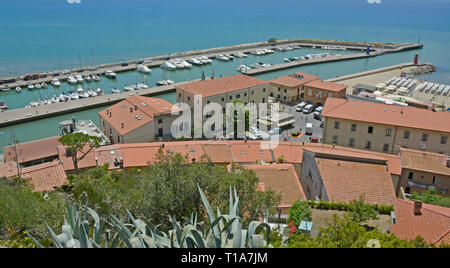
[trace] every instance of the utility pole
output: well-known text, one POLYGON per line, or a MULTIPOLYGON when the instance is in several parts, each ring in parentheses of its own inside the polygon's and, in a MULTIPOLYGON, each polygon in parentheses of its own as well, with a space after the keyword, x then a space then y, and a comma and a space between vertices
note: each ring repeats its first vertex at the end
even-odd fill
POLYGON ((20 165, 18 159, 17 146, 17 142, 14 130, 11 130, 11 133, 14 145, 15 156, 15 160, 17 168, 19 181, 19 187, 21 184, 21 170, 20 165))

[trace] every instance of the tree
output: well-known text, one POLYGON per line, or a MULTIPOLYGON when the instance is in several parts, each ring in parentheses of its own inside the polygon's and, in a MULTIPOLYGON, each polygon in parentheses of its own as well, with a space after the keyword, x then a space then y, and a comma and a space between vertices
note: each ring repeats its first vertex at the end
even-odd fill
POLYGON ((74 166, 74 168, 77 174, 79 173, 78 162, 82 160, 93 150, 101 145, 102 140, 101 138, 81 133, 71 133, 62 136, 59 140, 60 143, 65 146, 66 149, 69 153, 72 159, 74 166))
POLYGON ((301 221, 309 221, 309 223, 312 219, 312 213, 311 208, 308 203, 307 201, 299 200, 297 200, 292 206, 289 211, 289 222, 293 222, 294 226, 298 227, 300 225, 301 221))
POLYGON ((276 43, 277 39, 275 38, 271 38, 266 42, 271 43, 276 43))
POLYGON ((427 191, 420 194, 414 191, 411 195, 411 199, 414 200, 419 200, 425 203, 441 206, 450 208, 450 197, 447 197, 437 194, 437 190, 431 189, 427 191))
POLYGON ((370 205, 365 203, 365 198, 364 196, 360 196, 359 200, 352 200, 349 205, 349 215, 352 220, 358 223, 361 223, 366 221, 370 219, 377 219, 378 215, 377 211, 374 207, 370 205))

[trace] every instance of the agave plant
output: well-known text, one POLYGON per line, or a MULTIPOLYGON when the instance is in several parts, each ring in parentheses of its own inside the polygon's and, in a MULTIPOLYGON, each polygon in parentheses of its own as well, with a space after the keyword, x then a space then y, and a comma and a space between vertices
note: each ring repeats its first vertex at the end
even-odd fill
MULTIPOLYGON (((79 205, 67 202, 66 209, 67 214, 64 218, 64 223, 62 226, 62 234, 57 235, 48 224, 44 221, 52 239, 54 246, 58 248, 89 248, 112 247, 116 247, 119 242, 118 238, 113 239, 111 243, 109 243, 110 239, 110 234, 108 230, 103 237, 105 222, 100 220, 99 215, 93 210, 86 205, 83 210, 83 214, 80 210, 79 205), (88 213, 94 220, 94 225, 91 229, 91 227, 87 217, 88 213), (90 238, 90 235, 92 229, 92 235, 90 238)), ((40 247, 43 248, 44 246, 38 242, 35 238, 28 234, 31 239, 40 247)))
POLYGON ((266 224, 255 221, 250 223, 248 230, 242 229, 242 219, 240 218, 238 209, 239 199, 234 188, 234 198, 230 187, 229 214, 222 214, 219 208, 215 216, 208 201, 202 189, 198 186, 202 201, 206 209, 210 223, 209 227, 205 231, 197 221, 197 217, 194 213, 183 226, 174 218, 170 216, 170 221, 172 225, 172 229, 166 234, 157 230, 157 227, 153 227, 141 220, 135 220, 128 211, 129 215, 132 220, 134 228, 134 233, 123 223, 113 216, 115 229, 127 247, 134 247, 153 248, 158 247, 181 248, 243 248, 248 247, 253 248, 266 246, 267 242, 264 240, 264 236, 256 233, 256 229, 260 226, 266 227, 267 233, 267 237, 270 237, 270 227, 266 224))

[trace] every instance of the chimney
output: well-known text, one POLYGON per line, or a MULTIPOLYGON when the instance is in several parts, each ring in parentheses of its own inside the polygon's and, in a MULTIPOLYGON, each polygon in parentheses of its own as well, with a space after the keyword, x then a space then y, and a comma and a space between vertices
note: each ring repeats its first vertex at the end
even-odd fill
POLYGON ((422 215, 421 211, 422 205, 422 201, 414 201, 414 215, 417 216, 422 215))
POLYGON ((133 107, 130 107, 130 113, 133 113, 133 107))
POLYGON ((138 109, 138 105, 135 104, 134 107, 135 111, 139 110, 138 109))

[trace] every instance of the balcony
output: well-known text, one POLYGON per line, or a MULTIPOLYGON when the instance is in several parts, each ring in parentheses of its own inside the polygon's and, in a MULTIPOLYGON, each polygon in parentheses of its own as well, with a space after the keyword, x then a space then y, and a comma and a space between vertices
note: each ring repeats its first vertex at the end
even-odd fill
POLYGON ((428 190, 429 189, 436 189, 436 186, 432 184, 425 184, 417 183, 413 181, 408 181, 408 185, 410 186, 414 186, 428 190))

